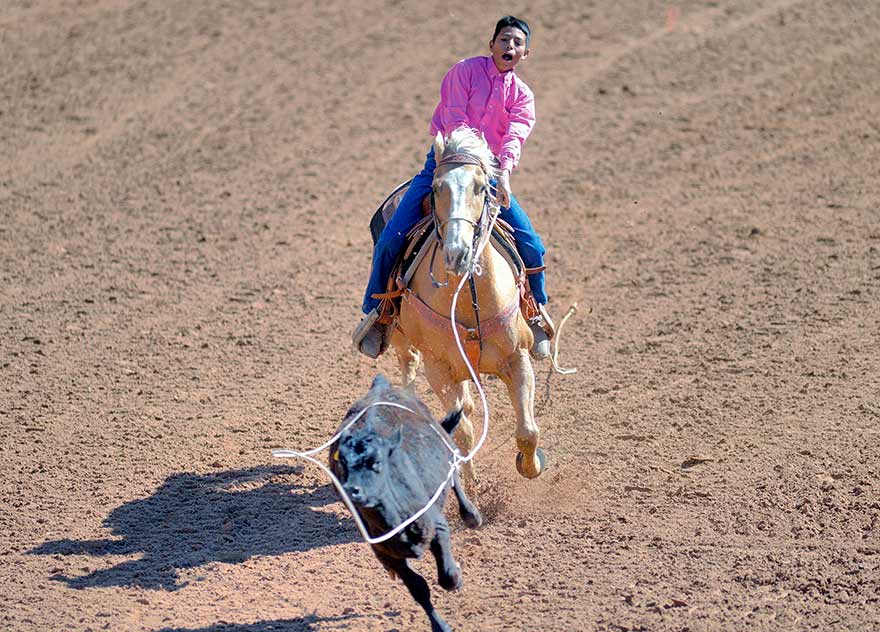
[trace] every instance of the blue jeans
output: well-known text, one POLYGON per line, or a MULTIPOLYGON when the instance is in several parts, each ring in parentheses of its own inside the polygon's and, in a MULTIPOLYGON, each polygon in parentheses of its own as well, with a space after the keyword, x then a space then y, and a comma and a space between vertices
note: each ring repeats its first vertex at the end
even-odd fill
MULTIPOLYGON (((380 302, 371 295, 386 292, 388 278, 399 255, 405 246, 407 234, 422 217, 421 204, 424 197, 430 193, 436 164, 432 147, 427 154, 424 168, 414 178, 391 219, 384 228, 374 248, 371 272, 362 306, 363 313, 367 313, 378 306, 380 302)), ((528 217, 513 195, 509 207, 500 209, 500 218, 509 223, 513 228, 518 252, 527 268, 543 267, 545 248, 540 237, 535 231, 528 217)), ((536 301, 540 304, 547 303, 544 271, 528 275, 529 284, 536 301)))

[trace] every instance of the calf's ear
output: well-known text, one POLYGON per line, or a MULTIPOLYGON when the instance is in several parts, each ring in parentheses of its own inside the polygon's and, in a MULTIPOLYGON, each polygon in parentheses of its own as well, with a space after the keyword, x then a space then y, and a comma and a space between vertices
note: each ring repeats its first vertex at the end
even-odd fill
POLYGON ((402 443, 402 429, 399 425, 394 432, 389 438, 388 441, 388 455, 392 454, 402 443))
POLYGON ((383 374, 379 373, 374 379, 371 385, 371 390, 379 387, 384 388, 390 386, 390 382, 387 379, 383 374))

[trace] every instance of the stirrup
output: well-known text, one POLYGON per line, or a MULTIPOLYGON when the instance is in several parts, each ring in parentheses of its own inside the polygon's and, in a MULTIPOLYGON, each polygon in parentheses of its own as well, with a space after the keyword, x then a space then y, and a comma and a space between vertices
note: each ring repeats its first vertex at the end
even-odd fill
POLYGON ((383 325, 378 322, 380 315, 378 309, 375 308, 364 316, 353 332, 352 337, 353 346, 360 352, 374 359, 383 353, 388 347, 389 342, 387 332, 387 326, 383 325), (375 336, 379 336, 379 340, 375 342, 367 340, 368 336, 374 329, 376 332, 375 336), (368 345, 364 342, 373 343, 368 345), (365 348, 368 346, 372 348, 365 348))
POLYGON ((546 333, 548 339, 552 339, 556 333, 556 328, 546 309, 544 304, 537 304, 538 314, 535 318, 531 320, 529 324, 538 327, 546 333))
POLYGON ((538 315, 529 320, 529 326, 533 334, 534 340, 530 353, 533 359, 540 361, 548 359, 551 353, 551 348, 550 341, 555 334, 555 327, 546 310, 543 304, 536 304, 538 311, 538 315))
POLYGON ((539 324, 535 323, 530 325, 534 340, 533 345, 529 352, 533 359, 539 361, 545 360, 549 358, 551 352, 550 339, 542 327, 539 324))

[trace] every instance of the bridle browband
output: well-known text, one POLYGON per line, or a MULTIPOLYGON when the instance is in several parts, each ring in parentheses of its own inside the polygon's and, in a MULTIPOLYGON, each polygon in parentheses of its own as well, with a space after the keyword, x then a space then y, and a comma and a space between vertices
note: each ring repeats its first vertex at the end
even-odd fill
POLYGON ((477 166, 484 170, 482 161, 474 155, 461 152, 457 152, 445 155, 437 162, 437 166, 444 166, 450 164, 467 164, 477 166))

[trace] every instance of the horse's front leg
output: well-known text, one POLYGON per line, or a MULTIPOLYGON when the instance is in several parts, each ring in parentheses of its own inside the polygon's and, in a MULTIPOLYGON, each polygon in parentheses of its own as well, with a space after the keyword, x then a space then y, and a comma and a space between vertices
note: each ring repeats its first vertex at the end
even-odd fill
POLYGON ((510 357, 507 370, 500 373, 500 377, 505 383, 517 418, 516 437, 519 453, 517 457, 517 470, 526 478, 535 478, 541 474, 545 466, 545 458, 543 452, 539 447, 540 432, 534 417, 535 381, 534 372, 526 350, 520 349, 510 357))
POLYGON ((401 373, 402 383, 404 387, 410 387, 415 381, 420 361, 420 352, 414 347, 410 343, 401 333, 397 328, 392 335, 391 342, 395 349, 401 373))
MULTIPOLYGON (((425 376, 430 386, 440 399, 447 412, 452 412, 461 407, 463 414, 455 433, 455 440, 462 454, 469 455, 475 444, 474 427, 470 420, 470 416, 474 409, 474 402, 467 381, 455 382, 447 365, 431 360, 425 355, 425 376)), ((465 481, 472 484, 477 483, 476 469, 473 461, 468 461, 461 465, 465 481)))

